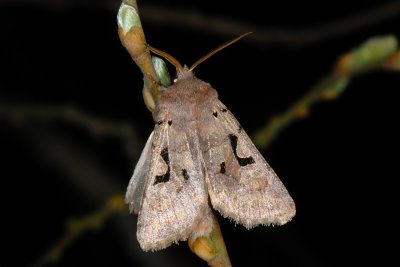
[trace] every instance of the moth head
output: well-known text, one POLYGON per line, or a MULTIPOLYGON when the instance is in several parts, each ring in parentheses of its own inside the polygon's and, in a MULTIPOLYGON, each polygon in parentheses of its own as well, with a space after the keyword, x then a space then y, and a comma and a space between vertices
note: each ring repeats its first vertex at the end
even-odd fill
POLYGON ((248 32, 244 34, 227 42, 219 46, 197 60, 189 69, 186 65, 184 66, 176 59, 171 55, 163 51, 157 49, 153 47, 149 46, 150 51, 157 55, 162 57, 175 66, 177 74, 177 78, 173 80, 175 82, 182 79, 193 76, 192 71, 193 73, 194 67, 195 68, 206 60, 220 51, 225 48, 229 46, 243 38, 252 33, 253 32, 248 32))

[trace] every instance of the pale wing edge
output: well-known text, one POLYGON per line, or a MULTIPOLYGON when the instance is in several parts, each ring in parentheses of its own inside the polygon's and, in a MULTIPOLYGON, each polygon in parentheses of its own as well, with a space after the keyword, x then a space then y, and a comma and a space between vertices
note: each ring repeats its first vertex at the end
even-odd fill
POLYGON ((145 188, 146 180, 147 175, 151 158, 151 149, 153 140, 154 130, 150 135, 140 156, 139 160, 134 169, 134 171, 129 183, 128 186, 125 197, 125 202, 129 205, 129 209, 132 214, 133 211, 136 215, 138 213, 141 205, 141 202, 145 188))

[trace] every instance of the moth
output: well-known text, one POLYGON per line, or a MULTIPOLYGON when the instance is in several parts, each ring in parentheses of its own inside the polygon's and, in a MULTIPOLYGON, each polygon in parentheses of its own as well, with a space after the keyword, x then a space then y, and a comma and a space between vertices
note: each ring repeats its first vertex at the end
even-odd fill
POLYGON ((193 229, 203 223, 210 232, 212 225, 209 219, 210 204, 223 215, 244 226, 249 229, 258 225, 283 225, 295 215, 295 203, 276 174, 257 149, 234 116, 218 98, 218 93, 210 84, 195 77, 192 70, 204 60, 244 36, 241 36, 219 47, 200 59, 190 68, 183 66, 171 56, 151 47, 151 51, 162 56, 175 65, 177 69, 177 76, 172 85, 165 87, 159 86, 160 95, 155 107, 153 115, 155 127, 146 143, 128 186, 125 200, 132 212, 138 214, 137 237, 142 250, 159 250, 179 241, 188 239, 193 229))

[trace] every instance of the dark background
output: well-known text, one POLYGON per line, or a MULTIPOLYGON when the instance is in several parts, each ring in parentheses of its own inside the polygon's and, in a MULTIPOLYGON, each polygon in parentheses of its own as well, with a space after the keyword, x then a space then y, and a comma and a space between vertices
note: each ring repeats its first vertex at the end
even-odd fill
MULTIPOLYGON (((125 190, 143 145, 153 127, 151 115, 145 107, 141 95, 142 75, 120 43, 117 33, 116 16, 119 5, 117 0, 89 1, 34 1, 0 0, 0 118, 1 180, 0 266, 29 266, 63 235, 66 224, 70 218, 86 215, 100 208, 109 196, 125 190), (107 131, 109 125, 113 130, 120 125, 133 128, 124 139, 124 130, 107 131), (77 116, 70 117, 72 110, 78 110, 77 116)), ((139 1, 145 33, 150 44, 171 54, 183 63, 190 65, 212 48, 247 31, 255 31, 248 37, 205 62, 196 69, 196 76, 211 83, 219 92, 220 98, 236 116, 249 135, 265 124, 272 115, 281 112, 329 72, 338 56, 372 37, 391 33, 400 36, 400 4, 395 1, 246 1, 154 1, 139 1)), ((382 226, 376 224, 388 218, 382 209, 387 203, 375 198, 381 189, 377 184, 392 185, 389 177, 379 175, 377 170, 379 110, 384 97, 399 87, 399 74, 379 71, 354 78, 339 100, 318 104, 313 107, 310 116, 293 124, 283 132, 263 154, 281 178, 296 202, 297 214, 293 221, 282 227, 260 227, 250 230, 219 217, 226 244, 234 266, 354 266, 386 259, 375 250, 384 244, 373 241, 380 233, 382 226)), ((68 248, 57 266, 207 266, 191 253, 184 242, 155 253, 141 251, 136 240, 136 217, 125 212, 112 217, 98 232, 88 231, 68 248)))

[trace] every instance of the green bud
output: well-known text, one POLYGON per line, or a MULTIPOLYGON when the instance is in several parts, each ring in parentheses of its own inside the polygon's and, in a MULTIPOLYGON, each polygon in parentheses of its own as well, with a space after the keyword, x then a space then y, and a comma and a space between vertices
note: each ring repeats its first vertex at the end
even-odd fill
POLYGON ((394 52, 397 48, 397 41, 394 36, 388 35, 390 36, 378 37, 372 38, 368 40, 358 48, 354 50, 355 59, 357 68, 363 68, 364 66, 373 65, 378 63, 394 52))
POLYGON ((152 58, 152 62, 158 78, 161 85, 165 87, 169 86, 171 83, 170 76, 168 70, 168 69, 165 63, 161 58, 154 56, 152 58))
POLYGON ((122 3, 119 9, 117 17, 118 26, 122 28, 125 33, 126 33, 134 26, 141 26, 141 24, 139 16, 136 9, 133 7, 124 3, 122 3))

